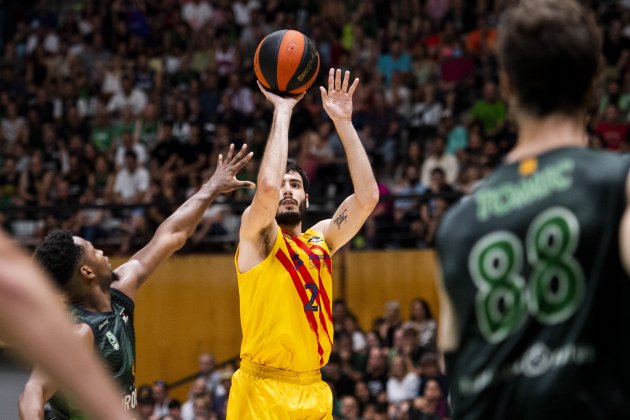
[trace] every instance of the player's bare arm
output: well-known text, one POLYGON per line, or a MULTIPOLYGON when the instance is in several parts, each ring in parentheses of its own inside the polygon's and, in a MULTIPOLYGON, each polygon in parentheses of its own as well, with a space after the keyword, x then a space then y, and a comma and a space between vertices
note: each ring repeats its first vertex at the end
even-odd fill
POLYGON ((94 419, 131 418, 123 411, 116 387, 96 358, 91 347, 87 350, 72 332, 72 327, 66 315, 62 304, 50 282, 16 244, 0 231, 0 334, 9 345, 16 348, 26 359, 39 365, 52 377, 56 379, 61 387, 73 394, 78 405, 94 419))
POLYGON ((626 207, 621 222, 621 227, 619 233, 621 260, 624 265, 626 272, 630 274, 630 174, 629 172, 626 182, 626 207))
MULTIPOLYGON (((20 396, 18 404, 18 412, 21 420, 39 420, 43 418, 44 414, 44 405, 59 389, 58 383, 40 367, 36 366, 31 374, 20 396)), ((88 325, 84 324, 78 324, 74 332, 80 341, 83 352, 94 352, 94 337, 92 331, 88 325)), ((86 377, 89 382, 91 378, 86 377)))
POLYGON ((232 143, 225 157, 221 154, 219 155, 216 170, 208 181, 201 186, 200 190, 185 202, 159 226, 150 242, 133 256, 128 262, 119 267, 116 271, 121 279, 111 285, 133 299, 137 290, 154 270, 173 253, 181 248, 193 233, 207 208, 219 194, 229 192, 239 188, 254 188, 256 184, 246 181, 240 181, 236 179, 236 174, 252 159, 253 153, 247 153, 247 148, 245 144, 238 153, 234 155, 234 146, 232 143))
POLYGON ((459 334, 459 330, 454 309, 450 298, 445 288, 439 261, 436 256, 436 261, 435 261, 437 281, 437 289, 440 308, 439 315, 439 323, 437 339, 438 341, 438 348, 442 354, 454 351, 459 347, 458 338, 459 334))
POLYGON ((354 237, 378 203, 379 197, 378 187, 369 160, 351 120, 353 107, 352 96, 359 83, 359 79, 355 78, 350 86, 350 72, 346 71, 342 81, 342 73, 340 69, 335 70, 331 68, 328 77, 328 88, 320 87, 323 107, 333 122, 341 140, 344 148, 355 193, 345 199, 336 211, 331 219, 321 221, 312 228, 323 233, 327 244, 332 254, 354 237))
POLYGON ((269 92, 258 83, 260 89, 265 96, 274 106, 274 111, 272 124, 257 178, 257 189, 251 204, 244 212, 242 216, 240 231, 240 241, 238 259, 238 267, 241 272, 245 272, 266 258, 271 250, 278 226, 275 218, 279 202, 279 196, 285 171, 288 154, 288 133, 291 115, 294 107, 304 95, 293 97, 282 97, 269 92))

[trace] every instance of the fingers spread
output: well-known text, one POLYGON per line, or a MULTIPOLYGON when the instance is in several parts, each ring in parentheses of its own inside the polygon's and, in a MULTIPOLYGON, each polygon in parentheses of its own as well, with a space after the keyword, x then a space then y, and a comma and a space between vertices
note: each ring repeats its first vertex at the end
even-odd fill
POLYGON ((342 92, 348 92, 348 85, 350 76, 350 72, 348 71, 346 71, 343 79, 342 88, 341 87, 342 92))
POLYGON ((234 159, 238 161, 239 160, 245 155, 247 147, 247 144, 244 143, 241 148, 237 154, 234 159))
POLYGON ((234 168, 236 172, 240 171, 252 158, 253 156, 253 152, 250 152, 244 157, 239 160, 237 158, 234 168))
POLYGON ((348 91, 348 93, 351 97, 352 96, 357 87, 359 83, 359 78, 355 78, 353 82, 348 91))
POLYGON ((231 143, 228 149, 227 155, 226 158, 227 163, 230 163, 232 159, 234 150, 234 145, 235 144, 231 143))
POLYGON ((334 68, 332 68, 329 70, 328 81, 328 92, 330 92, 334 90, 334 68))

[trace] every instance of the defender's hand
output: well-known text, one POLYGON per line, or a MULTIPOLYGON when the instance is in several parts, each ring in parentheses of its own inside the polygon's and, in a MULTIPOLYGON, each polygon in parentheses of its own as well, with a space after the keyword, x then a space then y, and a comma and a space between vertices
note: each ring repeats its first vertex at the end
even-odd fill
POLYGON ((323 107, 329 116, 335 123, 345 121, 351 121, 353 104, 352 99, 353 94, 359 83, 359 79, 356 77, 349 87, 350 72, 346 71, 342 82, 341 73, 341 69, 337 69, 331 68, 329 72, 328 83, 328 90, 320 86, 320 90, 322 98, 323 107))
POLYGON ((248 181, 241 181, 237 180, 235 175, 250 161, 253 156, 253 152, 246 153, 247 145, 244 143, 241 149, 234 157, 234 144, 230 144, 227 154, 224 158, 222 153, 218 157, 217 168, 208 182, 214 184, 219 193, 224 193, 232 191, 239 188, 255 189, 255 184, 248 181))

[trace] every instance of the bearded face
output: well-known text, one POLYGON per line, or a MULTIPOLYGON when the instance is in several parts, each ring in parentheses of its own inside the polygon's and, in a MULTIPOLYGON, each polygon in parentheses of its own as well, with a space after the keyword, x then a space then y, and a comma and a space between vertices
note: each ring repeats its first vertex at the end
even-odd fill
POLYGON ((304 200, 298 203, 297 200, 290 198, 284 198, 280 203, 277 213, 276 218, 277 223, 282 226, 295 226, 303 221, 306 210, 306 201, 304 200))
POLYGON ((291 171, 284 175, 282 187, 280 191, 280 198, 276 216, 276 220, 279 225, 288 227, 292 227, 300 224, 303 220, 306 212, 308 196, 305 192, 301 177, 298 173, 291 171))

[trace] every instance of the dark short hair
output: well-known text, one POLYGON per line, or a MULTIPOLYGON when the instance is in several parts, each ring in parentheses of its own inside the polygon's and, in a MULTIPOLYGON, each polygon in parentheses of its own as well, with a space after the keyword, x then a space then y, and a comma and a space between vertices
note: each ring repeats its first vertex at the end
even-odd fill
POLYGON ((307 194, 309 193, 310 185, 309 179, 308 178, 303 168, 302 168, 295 162, 291 160, 288 160, 287 163, 285 173, 293 172, 297 172, 300 176, 301 177, 304 189, 307 194))
POLYGON ((592 14, 574 0, 524 0, 506 12, 500 23, 497 42, 497 49, 500 65, 505 71, 518 99, 519 108, 537 117, 544 117, 554 113, 570 115, 588 108, 593 100, 600 67, 601 35, 592 14))
POLYGON ((47 235, 43 241, 36 249, 34 255, 35 261, 41 265, 44 269, 52 278, 59 287, 64 288, 68 284, 82 259, 84 255, 84 248, 74 243, 73 236, 71 232, 67 230, 56 230, 47 235))

